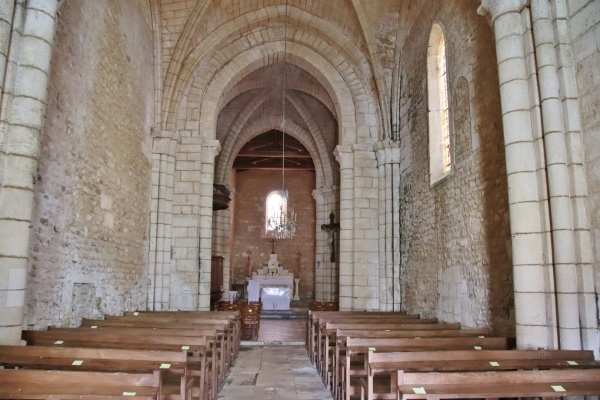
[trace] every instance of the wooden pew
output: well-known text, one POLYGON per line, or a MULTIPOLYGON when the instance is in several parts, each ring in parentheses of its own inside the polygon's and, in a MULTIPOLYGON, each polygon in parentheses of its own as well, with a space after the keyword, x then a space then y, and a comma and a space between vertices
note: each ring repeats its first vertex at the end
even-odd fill
POLYGON ((198 336, 200 337, 208 335, 207 348, 207 357, 211 358, 217 381, 217 387, 221 387, 228 372, 231 361, 227 356, 229 353, 228 348, 227 334, 222 323, 206 323, 184 322, 178 323, 168 319, 167 320, 156 318, 137 318, 120 317, 103 320, 82 319, 82 327, 92 328, 96 329, 101 328, 135 328, 156 329, 163 330, 155 334, 165 335, 188 336, 198 336), (214 343, 210 340, 213 336, 206 331, 216 331, 216 336, 214 343))
POLYGON ((62 370, 108 372, 149 373, 156 371, 162 371, 161 398, 172 400, 191 400, 194 380, 187 372, 188 360, 187 351, 160 351, 108 349, 72 348, 57 348, 41 346, 0 346, 0 366, 7 368, 16 368, 62 370), (168 377, 175 377, 179 383, 173 388, 169 387, 168 377))
POLYGON ((46 399, 50 398, 67 399, 105 398, 118 399, 160 399, 160 370, 152 373, 112 373, 104 372, 45 370, 5 369, 0 371, 0 398, 9 399, 46 399))
MULTIPOLYGON (((336 395, 339 387, 340 376, 339 363, 338 361, 340 357, 345 355, 346 343, 348 337, 361 338, 417 338, 450 337, 484 337, 489 336, 491 330, 486 328, 482 329, 461 330, 459 324, 432 324, 424 326, 428 329, 411 330, 409 325, 399 325, 397 329, 338 329, 336 331, 335 346, 332 359, 332 377, 331 384, 334 395, 336 395)), ((332 327, 341 326, 333 323, 332 327)), ((347 323, 342 326, 347 326, 347 323)))
POLYGON ((346 351, 344 357, 340 357, 338 366, 340 373, 340 394, 343 399, 350 400, 350 396, 358 393, 355 389, 358 383, 355 378, 366 377, 368 373, 366 361, 366 355, 369 350, 384 352, 439 350, 502 350, 514 348, 515 341, 513 338, 497 337, 469 338, 471 337, 440 338, 355 338, 349 337, 346 341, 346 351), (352 369, 352 366, 358 366, 358 369, 352 369))
MULTIPOLYGON (((59 347, 109 348, 120 349, 155 350, 178 351, 187 350, 189 359, 188 369, 191 373, 195 370, 200 378, 198 389, 200 398, 206 398, 207 394, 205 387, 207 372, 212 367, 206 357, 206 337, 191 336, 127 335, 98 331, 97 329, 91 330, 74 329, 71 331, 23 331, 22 337, 29 345, 59 347)), ((214 377, 211 387, 213 397, 218 389, 214 377)))
MULTIPOLYGON (((366 324, 359 319, 358 322, 349 322, 345 320, 341 322, 326 322, 322 336, 327 337, 321 341, 323 348, 315 357, 315 364, 323 379, 326 385, 337 385, 337 371, 335 367, 342 351, 345 349, 344 345, 345 337, 340 343, 335 336, 338 329, 360 329, 366 332, 394 331, 453 330, 460 330, 460 324, 439 324, 432 320, 407 319, 396 322, 392 322, 386 319, 379 321, 368 320, 366 324), (329 365, 333 366, 330 371, 329 365), (332 347, 332 352, 328 349, 332 347)), ((335 392, 337 386, 333 386, 335 392)))
POLYGON ((390 324, 394 323, 413 324, 436 324, 438 319, 420 319, 413 316, 408 316, 400 314, 389 313, 385 315, 374 315, 346 316, 337 316, 329 318, 321 317, 317 318, 313 325, 315 346, 313 348, 314 353, 312 358, 314 363, 323 357, 324 342, 327 335, 326 328, 327 324, 344 323, 363 324, 390 324))
POLYGON ((397 398, 402 400, 415 399, 450 398, 491 398, 524 397, 531 398, 535 397, 548 398, 571 396, 587 396, 600 395, 600 369, 577 370, 533 370, 482 372, 454 372, 426 373, 397 371, 397 398))
POLYGON ((373 319, 377 320, 379 316, 405 316, 405 317, 418 319, 419 315, 408 315, 403 312, 378 312, 356 311, 309 311, 307 322, 307 326, 306 347, 312 362, 314 363, 314 359, 313 355, 316 354, 317 341, 317 337, 319 329, 319 322, 322 321, 327 322, 336 319, 361 318, 373 319))
MULTIPOLYGON (((219 318, 217 319, 226 318, 230 320, 231 327, 233 328, 233 342, 232 353, 233 351, 232 359, 234 364, 239 353, 239 349, 241 338, 241 314, 239 310, 234 310, 230 311, 141 311, 137 312, 138 316, 157 316, 164 315, 171 316, 185 320, 189 320, 190 317, 213 318, 219 318)), ((125 316, 136 314, 136 312, 125 312, 125 316)))
POLYGON ((469 350, 459 351, 399 352, 378 352, 370 350, 367 355, 367 362, 368 374, 366 378, 359 378, 361 389, 361 397, 369 400, 378 399, 396 399, 395 380, 397 371, 412 372, 482 371, 492 371, 526 369, 587 368, 598 368, 600 364, 594 357, 592 351, 544 350, 487 350, 475 351, 469 350))
POLYGON ((48 327, 49 331, 57 332, 73 332, 90 330, 92 332, 108 333, 112 335, 123 335, 143 337, 144 336, 172 336, 195 337, 205 338, 206 342, 206 360, 204 369, 192 368, 190 371, 191 377, 198 377, 198 385, 194 386, 193 397, 200 397, 199 386, 205 387, 201 393, 209 393, 207 386, 210 382, 210 389, 218 387, 219 375, 226 373, 219 368, 218 352, 213 350, 217 342, 223 339, 223 334, 218 335, 216 329, 171 329, 110 326, 109 322, 106 327, 102 325, 102 321, 97 321, 101 325, 93 325, 88 327, 70 328, 64 328, 48 327))
MULTIPOLYGON (((220 376, 225 376, 233 363, 233 350, 235 338, 237 334, 235 330, 236 322, 230 318, 213 318, 217 312, 211 312, 211 317, 198 316, 188 313, 179 316, 175 314, 165 313, 134 313, 130 315, 120 316, 106 316, 103 325, 122 326, 158 327, 167 329, 174 328, 187 329, 210 328, 209 325, 213 325, 217 330, 220 325, 224 330, 224 338, 222 342, 222 347, 217 347, 217 350, 222 353, 220 360, 222 364, 222 369, 226 372, 220 376)), ((82 326, 90 326, 101 323, 96 320, 82 319, 82 326)), ((225 381, 218 381, 221 384, 225 381)))

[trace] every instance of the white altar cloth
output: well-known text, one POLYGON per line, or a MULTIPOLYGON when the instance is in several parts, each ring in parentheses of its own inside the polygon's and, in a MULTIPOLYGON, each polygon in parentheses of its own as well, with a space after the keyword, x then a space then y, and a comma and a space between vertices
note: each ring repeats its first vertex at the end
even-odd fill
POLYGON ((291 292, 290 288, 276 287, 264 287, 261 294, 262 308, 264 310, 290 310, 291 292))
POLYGON ((265 279, 260 277, 255 276, 250 280, 248 282, 248 301, 253 302, 258 302, 261 294, 261 289, 265 287, 282 287, 293 288, 293 277, 273 277, 271 276, 265 279))

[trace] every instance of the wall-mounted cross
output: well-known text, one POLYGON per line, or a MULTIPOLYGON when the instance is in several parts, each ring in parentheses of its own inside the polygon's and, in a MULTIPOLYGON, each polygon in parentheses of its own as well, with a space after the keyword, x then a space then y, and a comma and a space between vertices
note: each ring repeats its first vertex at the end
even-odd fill
POLYGON ((330 212, 329 219, 330 223, 321 225, 321 229, 326 231, 329 235, 328 241, 330 246, 331 255, 330 256, 330 262, 336 262, 335 251, 335 233, 340 227, 340 223, 335 223, 335 217, 333 212, 330 212))

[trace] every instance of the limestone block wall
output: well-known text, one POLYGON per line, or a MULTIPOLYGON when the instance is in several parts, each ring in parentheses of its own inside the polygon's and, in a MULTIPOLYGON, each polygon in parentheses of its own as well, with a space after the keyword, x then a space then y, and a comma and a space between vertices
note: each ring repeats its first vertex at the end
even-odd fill
MULTIPOLYGON (((270 239, 264 236, 265 199, 271 191, 281 189, 281 174, 277 171, 246 171, 236 174, 234 203, 233 228, 234 235, 231 256, 231 268, 233 268, 233 278, 232 283, 245 283, 247 252, 252 251, 253 271, 255 271, 268 261, 271 250, 271 244, 270 239)), ((296 236, 292 239, 287 240, 277 240, 275 244, 275 250, 278 255, 278 260, 288 271, 293 272, 296 261, 296 251, 302 252, 301 263, 299 294, 302 299, 313 299, 315 294, 315 201, 311 195, 315 185, 313 172, 307 171, 286 171, 285 178, 289 193, 288 207, 293 208, 298 216, 297 220, 298 224, 296 236)))
POLYGON ((40 329, 50 325, 78 325, 81 317, 97 317, 102 314, 117 314, 123 311, 144 308, 146 301, 150 182, 150 128, 154 119, 153 45, 149 2, 140 0, 128 1, 87 2, 69 0, 61 2, 54 46, 40 161, 35 188, 35 211, 32 223, 28 281, 26 325, 30 328, 40 329))
POLYGON ((485 20, 476 14, 476 2, 452 1, 423 1, 401 13, 399 45, 401 82, 400 95, 401 174, 399 195, 400 199, 402 307, 407 311, 438 318, 445 322, 460 322, 466 327, 492 326, 496 333, 509 334, 514 332, 513 290, 506 175, 497 71, 492 30, 485 20), (434 185, 430 185, 428 152, 427 49, 432 25, 435 21, 443 27, 448 59, 448 75, 451 147, 453 168, 449 175, 434 185))
MULTIPOLYGON (((592 252, 593 268, 595 276, 595 293, 600 292, 600 173, 600 111, 600 72, 598 68, 600 64, 600 2, 596 1, 586 2, 568 2, 569 25, 576 68, 577 89, 579 96, 581 115, 581 127, 582 141, 581 146, 583 150, 588 190, 588 209, 592 234, 592 252)), ((600 303, 596 301, 596 308, 600 310, 600 303)))

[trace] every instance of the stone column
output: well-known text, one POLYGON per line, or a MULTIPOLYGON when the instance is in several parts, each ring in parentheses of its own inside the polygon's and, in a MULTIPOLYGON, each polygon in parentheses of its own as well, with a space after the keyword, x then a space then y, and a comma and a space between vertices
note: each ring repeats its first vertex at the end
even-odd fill
MULTIPOLYGON (((15 63, 3 78, 3 90, 0 132, 0 163, 5 167, 0 172, 0 344, 18 344, 20 340, 25 299, 26 273, 29 251, 29 230, 34 207, 34 185, 36 179, 41 135, 46 102, 47 87, 58 4, 57 0, 30 0, 14 2, 16 20, 12 28, 13 37, 9 43, 1 43, 0 48, 8 49, 13 58, 9 54, 9 62, 15 63)), ((1 1, 0 19, 7 18, 9 2, 1 1)), ((0 40, 7 40, 5 24, 0 40)))
POLYGON ((490 13, 495 31, 504 134, 509 193, 509 203, 515 290, 516 330, 517 346, 523 349, 540 347, 550 349, 557 347, 553 302, 554 287, 549 259, 548 211, 545 199, 545 179, 543 166, 535 165, 541 157, 539 141, 534 132, 535 120, 532 116, 531 92, 525 48, 526 23, 528 19, 527 0, 483 0, 479 13, 490 13))
MULTIPOLYGON (((15 4, 15 0, 0 0, 0 78, 5 76, 8 60, 8 56, 11 40, 11 34, 13 22, 13 16, 15 4)), ((0 79, 0 94, 4 91, 5 82, 0 79)))
POLYGON ((152 190, 151 207, 149 265, 148 309, 155 311, 161 311, 169 308, 170 288, 170 275, 172 239, 172 217, 175 157, 179 144, 177 140, 173 138, 173 133, 163 132, 158 136, 153 138, 152 190))
MULTIPOLYGON (((547 0, 532 0, 531 5, 532 24, 539 86, 542 123, 544 140, 553 245, 552 245, 555 274, 560 348, 578 350, 581 346, 576 249, 571 208, 571 197, 569 169, 561 101, 560 84, 557 69, 554 34, 552 23, 550 6, 547 0)), ((583 279, 589 279, 594 277, 589 275, 583 279)))
POLYGON ((398 311, 400 306, 399 301, 400 296, 399 271, 400 244, 399 239, 400 234, 399 219, 399 193, 400 173, 399 168, 400 152, 399 143, 388 140, 384 140, 375 144, 379 182, 379 269, 380 311, 398 311))
POLYGON ((339 307, 340 311, 354 310, 354 275, 353 266, 354 262, 353 255, 354 237, 353 239, 354 223, 354 155, 352 149, 349 145, 338 145, 334 151, 334 155, 340 166, 340 229, 339 234, 340 238, 339 271, 339 307))
POLYGON ((212 245, 213 191, 215 158, 220 150, 220 144, 218 140, 212 140, 202 142, 201 173, 200 177, 199 242, 199 280, 198 303, 198 310, 210 310, 211 268, 212 245))

